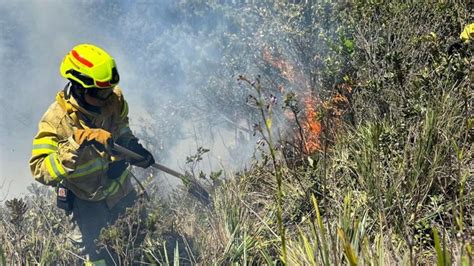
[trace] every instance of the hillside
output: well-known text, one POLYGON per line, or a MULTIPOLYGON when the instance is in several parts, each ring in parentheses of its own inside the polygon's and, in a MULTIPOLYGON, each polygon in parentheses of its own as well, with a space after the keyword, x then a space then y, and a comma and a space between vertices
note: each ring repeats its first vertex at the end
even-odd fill
MULTIPOLYGON (((223 48, 217 71, 208 76, 195 75, 196 95, 203 105, 178 107, 187 110, 211 131, 216 120, 235 133, 236 147, 226 147, 236 158, 251 157, 247 167, 236 172, 225 168, 211 173, 200 172, 200 166, 214 150, 198 149, 196 154, 181 159, 188 169, 211 193, 211 202, 207 207, 183 190, 179 190, 168 200, 163 200, 155 188, 164 184, 153 182, 156 172, 135 172, 146 186, 150 199, 141 202, 116 224, 103 232, 99 241, 105 249, 118 254, 118 265, 144 264, 259 265, 385 265, 473 265, 474 219, 474 177, 473 56, 474 44, 460 42, 459 36, 465 26, 474 21, 473 4, 455 3, 422 4, 380 3, 327 3, 253 4, 209 4, 198 1, 183 1, 178 4, 183 25, 189 27, 211 17, 225 34, 218 34, 212 28, 200 29, 223 48), (146 219, 140 219, 139 208, 147 208, 146 219), (145 238, 139 248, 132 247, 145 234, 145 238), (243 147, 252 146, 250 153, 243 147)), ((39 184, 31 185, 29 196, 3 201, 0 205, 0 265, 59 264, 83 263, 79 250, 67 236, 72 230, 67 216, 55 207, 55 195, 39 184)), ((159 136, 171 136, 173 131, 160 126, 163 121, 157 118, 146 126, 157 128, 159 136)), ((158 147, 151 135, 143 134, 144 138, 158 147)))

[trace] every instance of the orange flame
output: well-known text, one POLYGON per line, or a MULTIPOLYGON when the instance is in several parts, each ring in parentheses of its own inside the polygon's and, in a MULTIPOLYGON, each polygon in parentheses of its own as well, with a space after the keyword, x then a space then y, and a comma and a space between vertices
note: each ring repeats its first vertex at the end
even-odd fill
POLYGON ((293 83, 296 81, 295 78, 295 74, 293 65, 281 59, 279 59, 272 55, 271 51, 268 47, 264 47, 262 52, 262 56, 264 60, 265 61, 280 71, 282 75, 283 76, 288 80, 293 83))
POLYGON ((303 128, 303 135, 304 133, 303 139, 305 147, 305 153, 310 154, 321 150, 320 136, 322 131, 322 127, 321 123, 318 118, 316 108, 317 104, 316 100, 317 98, 310 94, 304 98, 305 113, 306 115, 305 120, 302 126, 303 128))
MULTIPOLYGON (((285 78, 292 84, 302 88, 305 91, 303 101, 305 115, 301 124, 303 136, 297 137, 302 139, 304 146, 304 153, 311 154, 322 150, 321 139, 321 135, 324 130, 330 130, 326 127, 332 127, 332 132, 325 133, 332 136, 334 132, 339 127, 342 116, 349 110, 350 103, 347 96, 352 93, 352 88, 346 83, 342 83, 336 86, 332 97, 322 102, 317 96, 312 93, 309 85, 303 73, 296 68, 293 64, 273 54, 268 47, 264 47, 262 53, 263 60, 280 71, 281 75, 285 78), (318 113, 317 107, 321 108, 322 113, 328 116, 325 125, 320 121, 321 117, 318 113)), ((283 87, 279 89, 283 94, 283 87)))
POLYGON ((262 51, 263 60, 275 68, 279 70, 282 76, 287 79, 290 83, 295 84, 306 81, 301 72, 297 70, 295 66, 288 61, 283 60, 285 59, 280 58, 272 53, 270 49, 266 45, 262 51))

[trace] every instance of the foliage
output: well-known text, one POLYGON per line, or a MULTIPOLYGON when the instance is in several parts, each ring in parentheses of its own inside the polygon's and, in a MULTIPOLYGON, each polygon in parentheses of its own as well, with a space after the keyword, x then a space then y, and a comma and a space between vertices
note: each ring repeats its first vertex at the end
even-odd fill
MULTIPOLYGON (((472 265, 473 207, 473 103, 472 82, 469 78, 469 60, 472 56, 472 44, 457 52, 448 49, 457 38, 463 26, 472 21, 472 4, 456 3, 381 3, 377 2, 323 3, 210 4, 203 1, 179 1, 185 20, 190 22, 216 15, 215 21, 229 27, 226 35, 208 35, 223 45, 221 68, 215 75, 202 80, 196 96, 216 108, 206 109, 195 105, 194 115, 208 114, 209 128, 219 122, 244 133, 246 141, 258 138, 251 166, 236 173, 225 170, 212 174, 213 193, 210 206, 204 206, 185 193, 178 192, 166 204, 150 188, 151 200, 146 203, 147 216, 144 222, 133 210, 104 232, 101 240, 104 246, 120 254, 122 264, 140 263, 220 265, 225 264, 286 264, 290 265, 379 264, 451 264, 472 265), (140 229, 146 232, 141 246, 132 248, 130 244, 137 241, 140 229), (311 123, 318 123, 320 131, 308 130, 311 123), (315 150, 307 149, 309 141, 316 141, 315 150)), ((31 196, 6 202, 0 209, 0 260, 9 264, 48 263, 67 264, 80 261, 79 252, 66 236, 69 228, 66 217, 52 206, 50 194, 34 185, 31 196)), ((204 154, 213 152, 201 147, 196 154, 186 159, 192 175, 204 154)))

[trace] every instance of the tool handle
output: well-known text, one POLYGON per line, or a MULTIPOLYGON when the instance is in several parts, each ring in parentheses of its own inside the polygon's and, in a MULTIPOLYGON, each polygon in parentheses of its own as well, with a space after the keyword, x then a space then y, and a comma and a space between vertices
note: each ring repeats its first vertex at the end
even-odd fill
MULTIPOLYGON (((200 185, 197 181, 192 178, 186 176, 165 166, 155 162, 152 166, 153 167, 160 170, 165 172, 182 180, 184 184, 187 188, 189 193, 193 195, 205 205, 209 205, 210 201, 210 196, 206 189, 200 185)), ((143 159, 143 156, 140 155, 124 147, 114 143, 113 148, 114 150, 124 155, 137 160, 143 159)))
MULTIPOLYGON (((137 160, 143 159, 143 156, 122 146, 115 143, 114 142, 113 149, 122 154, 137 160)), ((155 163, 151 166, 153 167, 181 179, 185 178, 185 175, 182 174, 176 171, 158 163, 155 163)))

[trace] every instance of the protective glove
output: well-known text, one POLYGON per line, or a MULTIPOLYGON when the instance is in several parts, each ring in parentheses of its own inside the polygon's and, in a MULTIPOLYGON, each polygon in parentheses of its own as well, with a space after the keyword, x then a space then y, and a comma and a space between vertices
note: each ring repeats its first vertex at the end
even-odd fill
POLYGON ((140 144, 137 139, 132 139, 129 143, 127 148, 142 156, 144 158, 141 160, 130 159, 130 164, 144 168, 147 168, 155 163, 155 161, 153 155, 140 144))
POLYGON ((98 148, 102 148, 106 150, 111 150, 113 143, 113 139, 111 133, 105 130, 97 128, 88 128, 86 129, 79 129, 75 130, 73 137, 76 142, 80 145, 94 144, 98 144, 98 148))

